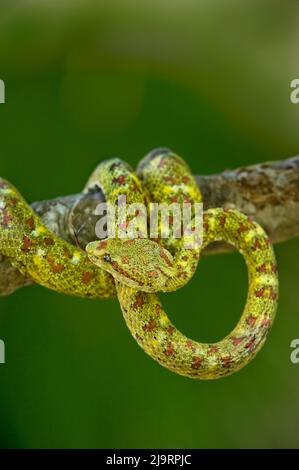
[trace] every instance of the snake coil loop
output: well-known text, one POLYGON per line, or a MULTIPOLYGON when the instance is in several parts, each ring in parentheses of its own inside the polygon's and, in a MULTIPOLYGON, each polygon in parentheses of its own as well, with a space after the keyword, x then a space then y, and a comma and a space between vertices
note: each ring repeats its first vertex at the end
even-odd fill
MULTIPOLYGON (((197 379, 214 379, 234 373, 252 360, 264 343, 274 320, 277 306, 278 288, 277 268, 272 246, 264 230, 256 223, 238 211, 219 208, 206 210, 203 216, 203 237, 202 246, 187 247, 187 235, 183 234, 181 238, 171 237, 155 240, 147 238, 126 239, 112 238, 89 243, 85 252, 61 239, 47 228, 14 187, 7 181, 0 179, 0 253, 8 257, 13 265, 30 279, 48 288, 71 295, 102 298, 117 295, 127 326, 138 343, 148 354, 162 365, 179 374, 197 379), (210 243, 219 240, 224 240, 234 245, 246 259, 249 276, 249 287, 247 301, 239 322, 232 332, 219 342, 212 344, 201 343, 185 337, 170 321, 155 292, 176 290, 186 284, 195 272, 202 249, 210 243)), ((118 207, 122 204, 122 197, 126 195, 126 204, 144 205, 148 207, 150 202, 161 204, 201 203, 201 194, 189 168, 181 158, 166 149, 158 149, 142 159, 136 175, 127 164, 117 159, 108 160, 99 165, 87 183, 85 190, 89 190, 96 185, 103 191, 107 201, 118 207)), ((190 228, 193 233, 198 229, 193 211, 190 228)), ((133 215, 129 222, 135 224, 133 215)), ((160 230, 163 224, 160 220, 160 230)))

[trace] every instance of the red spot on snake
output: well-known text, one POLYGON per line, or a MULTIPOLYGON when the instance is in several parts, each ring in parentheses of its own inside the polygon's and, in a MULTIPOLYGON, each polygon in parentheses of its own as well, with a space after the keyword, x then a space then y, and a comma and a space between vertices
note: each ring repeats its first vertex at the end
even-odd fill
POLYGON ((164 351, 164 354, 167 356, 173 356, 175 355, 175 351, 171 342, 168 342, 167 347, 164 351))
POLYGON ((72 256, 68 249, 67 249, 65 246, 63 250, 65 258, 69 258, 68 259, 72 258, 72 256))
POLYGON ((54 273, 59 273, 63 271, 65 267, 63 264, 59 263, 58 264, 54 264, 52 267, 53 274, 54 273))
POLYGON ((119 184, 121 185, 125 184, 126 180, 126 179, 124 175, 120 175, 119 177, 113 179, 113 183, 119 184))
POLYGON ((208 353, 215 353, 219 351, 219 347, 215 345, 210 345, 208 351, 208 353))
POLYGON ((161 258, 165 261, 167 265, 171 267, 173 265, 171 261, 164 250, 161 247, 160 250, 159 250, 161 258))
POLYGON ((263 319, 261 323, 262 328, 263 327, 267 327, 269 326, 271 322, 270 317, 266 314, 265 314, 263 319))
POLYGON ((273 288, 274 287, 270 287, 270 292, 269 296, 271 300, 276 300, 278 297, 277 291, 276 293, 273 288))
POLYGON ((257 271, 261 273, 265 273, 267 269, 266 263, 264 263, 259 267, 258 266, 257 271))
POLYGON ((128 240, 126 240, 125 243, 130 245, 131 244, 135 243, 134 242, 134 240, 132 239, 128 240))
POLYGON ((129 257, 127 256, 123 256, 122 255, 121 260, 123 264, 128 264, 129 262, 129 257))
POLYGON ((223 363, 224 367, 229 367, 231 365, 232 361, 232 360, 231 356, 225 356, 221 357, 221 362, 223 363))
POLYGON ((220 221, 220 225, 223 227, 225 225, 226 219, 226 215, 222 215, 219 220, 220 221))
POLYGON ((157 324, 155 320, 153 319, 151 319, 148 323, 143 326, 143 330, 146 332, 150 332, 154 330, 156 328, 157 324))
POLYGON ((22 251, 27 252, 30 250, 32 243, 30 239, 26 236, 24 236, 23 240, 22 251))
POLYGON ((33 230, 35 226, 33 217, 30 217, 30 218, 26 220, 26 223, 30 229, 31 230, 33 230))
POLYGON ((247 317, 246 320, 247 325, 251 326, 251 327, 255 325, 257 318, 255 316, 251 315, 247 317))
POLYGON ((156 271, 150 271, 149 274, 149 276, 153 278, 157 278, 158 276, 158 272, 156 271))
POLYGON ((261 247, 261 245, 259 239, 256 239, 252 248, 254 250, 260 249, 261 247))
POLYGON ((192 361, 191 368, 196 370, 200 368, 203 362, 203 358, 196 356, 195 355, 192 359, 192 361))
POLYGON ((144 300, 142 294, 138 294, 135 298, 135 301, 133 305, 134 308, 139 308, 143 306, 144 304, 144 300))
POLYGON ((188 261, 188 259, 189 259, 187 255, 184 255, 182 258, 183 261, 188 261))
POLYGON ((61 263, 55 263, 54 259, 50 256, 49 255, 48 260, 49 264, 53 273, 58 273, 62 272, 65 268, 65 266, 61 263))
POLYGON ((131 188, 130 186, 130 191, 135 192, 140 192, 140 189, 136 181, 134 180, 132 183, 131 188))
POLYGON ((244 339, 244 337, 231 337, 230 339, 234 346, 238 346, 244 339))
POLYGON ((170 200, 172 203, 177 203, 178 201, 178 197, 176 196, 172 196, 171 195, 170 200))
POLYGON ((93 276, 93 274, 92 273, 87 271, 88 272, 84 272, 84 274, 82 276, 82 281, 84 284, 88 284, 91 280, 93 276))
POLYGON ((46 237, 44 240, 45 244, 49 246, 53 245, 54 244, 54 240, 50 237, 46 237))
POLYGON ((175 330, 175 328, 171 325, 167 327, 166 330, 171 336, 175 330))
POLYGON ((264 288, 262 288, 260 289, 255 292, 255 296, 259 298, 262 298, 264 296, 265 292, 264 288))
POLYGON ((172 176, 164 176, 164 178, 163 178, 165 182, 172 184, 176 184, 176 179, 172 176))
POLYGON ((240 223, 238 230, 239 235, 240 234, 249 230, 248 225, 247 227, 244 223, 240 223))
POLYGON ((178 278, 181 279, 186 279, 188 276, 189 275, 185 272, 180 270, 177 275, 178 278))
POLYGON ((277 266, 275 263, 272 263, 271 266, 271 270, 273 273, 277 273, 277 269, 278 271, 277 266))
POLYGON ((194 343, 190 340, 188 340, 186 344, 186 345, 189 349, 193 349, 194 345, 194 343))
POLYGON ((167 160, 165 159, 160 159, 160 160, 158 164, 158 168, 160 168, 164 166, 167 162, 167 160))
POLYGON ((7 210, 8 209, 4 209, 3 212, 3 216, 2 225, 5 227, 7 227, 12 218, 10 214, 7 210))
POLYGON ((186 175, 182 177, 182 182, 186 184, 187 183, 190 181, 190 177, 186 175))
POLYGON ((256 346, 255 341, 256 343, 256 339, 254 336, 250 341, 246 343, 244 347, 246 347, 244 348, 250 351, 254 350, 256 346))
POLYGON ((18 202, 19 201, 17 197, 14 197, 10 198, 10 201, 11 205, 15 206, 18 202))
POLYGON ((101 240, 103 241, 100 241, 97 247, 99 250, 106 248, 107 244, 107 241, 105 240, 101 240))

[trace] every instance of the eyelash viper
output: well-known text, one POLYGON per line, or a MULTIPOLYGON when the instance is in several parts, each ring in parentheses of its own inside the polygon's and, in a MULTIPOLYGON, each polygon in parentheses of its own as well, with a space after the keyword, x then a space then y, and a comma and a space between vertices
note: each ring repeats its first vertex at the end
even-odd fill
MULTIPOLYGON (((115 276, 118 297, 126 323, 137 342, 148 354, 162 365, 179 374, 193 378, 206 379, 214 379, 231 374, 246 365, 256 354, 264 343, 275 316, 277 306, 278 288, 277 268, 273 249, 265 232, 258 224, 236 210, 227 210, 218 208, 206 211, 203 218, 204 230, 202 249, 211 242, 223 240, 233 244, 245 258, 249 274, 249 288, 247 300, 241 319, 232 332, 222 340, 213 344, 206 344, 191 340, 178 331, 168 318, 156 294, 146 292, 145 280, 152 282, 150 273, 159 266, 163 266, 164 252, 160 257, 160 265, 158 258, 154 258, 153 266, 148 258, 142 262, 142 245, 151 241, 110 239, 88 244, 86 248, 92 261, 115 276), (142 280, 138 287, 138 279, 142 280)), ((183 161, 169 151, 154 151, 139 164, 138 173, 152 201, 181 202, 185 200, 200 201, 202 197, 196 189, 196 184, 189 169, 183 161)), ((172 276, 176 278, 177 288, 184 284, 184 275, 189 279, 194 274, 201 249, 187 250, 188 254, 182 253, 181 241, 172 239, 163 241, 163 246, 173 250, 172 276), (181 261, 186 256, 187 261, 182 278, 181 261)), ((124 185, 123 192, 128 191, 129 202, 142 200, 142 193, 130 191, 132 174, 128 173, 122 178, 122 166, 120 163, 116 179, 109 171, 110 180, 104 190, 108 200, 115 190, 115 183, 124 185)), ((100 168, 99 173, 107 174, 107 168, 100 168)), ((172 290, 166 288, 164 284, 160 290, 172 290)))
MULTIPOLYGON (((47 228, 14 187, 5 180, 0 179, 0 252, 10 258, 11 262, 24 274, 43 286, 67 294, 88 297, 112 297, 117 293, 125 320, 132 334, 142 348, 162 365, 179 374, 198 379, 213 379, 233 373, 248 363, 263 345, 274 319, 277 305, 278 289, 277 270, 273 249, 266 234, 258 224, 236 210, 212 209, 205 212, 203 217, 204 229, 202 248, 184 249, 183 240, 171 238, 155 241, 144 239, 127 240, 109 239, 88 244, 86 253, 61 239, 47 228), (231 334, 218 343, 206 344, 188 339, 172 325, 155 293, 159 290, 170 291, 182 286, 193 276, 202 250, 207 244, 217 240, 225 240, 234 245, 244 256, 249 270, 249 290, 245 309, 239 322, 231 334)), ((124 194, 127 198, 126 204, 139 202, 148 205, 149 201, 164 202, 201 202, 201 195, 190 171, 184 161, 169 151, 158 151, 143 159, 138 169, 138 176, 121 160, 115 159, 102 162, 87 182, 86 191, 90 190, 96 185, 102 189, 108 201, 118 204, 124 194)))

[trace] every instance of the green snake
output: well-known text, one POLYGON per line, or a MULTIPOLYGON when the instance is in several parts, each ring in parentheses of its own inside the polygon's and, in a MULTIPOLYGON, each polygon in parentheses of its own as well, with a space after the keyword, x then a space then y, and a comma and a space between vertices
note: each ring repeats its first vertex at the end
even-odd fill
MULTIPOLYGON (((238 211, 219 208, 206 210, 203 216, 203 238, 201 247, 197 244, 190 247, 187 243, 196 231, 194 212, 187 233, 178 238, 173 236, 163 239, 113 237, 89 243, 84 251, 64 241, 46 227, 15 188, 9 182, 0 179, 0 252, 11 260, 12 264, 33 281, 46 287, 67 294, 86 297, 107 298, 117 294, 126 324, 139 345, 153 358, 172 371, 188 377, 202 379, 214 379, 231 374, 246 365, 258 352, 264 343, 276 313, 278 293, 277 267, 272 246, 265 232, 257 223, 238 211), (187 338, 171 323, 155 292, 176 290, 186 284, 195 272, 202 251, 210 242, 224 240, 234 245, 244 257, 247 264, 249 276, 249 287, 247 301, 239 323, 227 337, 214 344, 201 343, 187 338)), ((189 168, 181 158, 166 149, 151 152, 140 164, 136 173, 125 163, 117 159, 106 160, 97 167, 84 189, 89 192, 96 185, 102 190, 108 202, 120 207, 125 194, 127 205, 133 204, 148 207, 150 202, 170 204, 201 203, 201 194, 189 168)), ((133 215, 128 222, 135 224, 133 215)), ((115 226, 117 234, 120 227, 115 226)), ((160 229, 164 224, 160 221, 160 229)))

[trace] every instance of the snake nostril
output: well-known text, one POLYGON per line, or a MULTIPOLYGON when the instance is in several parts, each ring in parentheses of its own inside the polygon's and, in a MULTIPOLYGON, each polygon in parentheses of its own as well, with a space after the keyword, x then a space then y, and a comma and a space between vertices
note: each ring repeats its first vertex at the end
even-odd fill
POLYGON ((109 254, 105 254, 103 257, 103 260, 106 262, 111 262, 111 256, 109 254))

